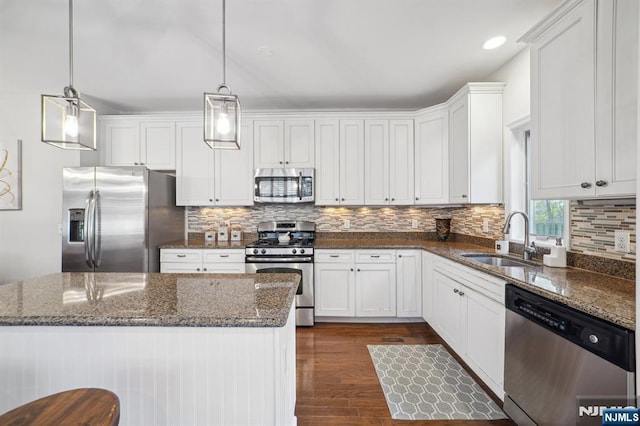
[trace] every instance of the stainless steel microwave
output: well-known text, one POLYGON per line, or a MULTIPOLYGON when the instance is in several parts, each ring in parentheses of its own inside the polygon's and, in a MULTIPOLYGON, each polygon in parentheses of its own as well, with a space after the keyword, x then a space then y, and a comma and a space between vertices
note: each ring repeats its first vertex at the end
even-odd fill
POLYGON ((308 168, 300 169, 292 168, 264 168, 256 170, 254 178, 254 201, 258 203, 310 203, 314 202, 314 168, 308 168))

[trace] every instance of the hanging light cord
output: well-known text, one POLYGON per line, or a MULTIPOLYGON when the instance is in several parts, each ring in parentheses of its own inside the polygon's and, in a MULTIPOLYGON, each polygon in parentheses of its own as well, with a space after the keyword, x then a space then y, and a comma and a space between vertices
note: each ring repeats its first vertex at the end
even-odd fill
POLYGON ((223 85, 226 86, 226 1, 222 0, 222 37, 223 69, 223 85))
POLYGON ((64 96, 69 97, 78 98, 78 93, 73 87, 73 0, 69 0, 69 86, 64 88, 64 96))

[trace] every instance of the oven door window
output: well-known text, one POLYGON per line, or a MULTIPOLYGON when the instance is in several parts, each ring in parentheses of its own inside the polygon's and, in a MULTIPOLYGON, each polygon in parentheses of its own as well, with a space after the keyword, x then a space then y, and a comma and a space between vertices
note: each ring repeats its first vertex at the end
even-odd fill
POLYGON ((270 268, 259 269, 255 272, 259 274, 262 273, 292 273, 300 275, 300 283, 297 290, 296 294, 300 296, 303 292, 303 275, 301 270, 293 268, 281 267, 268 267, 270 268))

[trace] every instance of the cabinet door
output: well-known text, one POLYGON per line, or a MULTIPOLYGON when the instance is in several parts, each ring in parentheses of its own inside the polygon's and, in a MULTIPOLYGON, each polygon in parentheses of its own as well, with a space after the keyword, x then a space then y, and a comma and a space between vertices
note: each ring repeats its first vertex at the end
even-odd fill
POLYGON ((315 289, 315 316, 328 316, 351 317, 355 316, 355 278, 354 267, 352 263, 315 263, 314 267, 315 289))
POLYGON ((315 205, 340 205, 340 130, 338 120, 317 120, 315 123, 315 160, 316 164, 315 173, 315 205))
POLYGON ((531 45, 531 160, 531 196, 535 199, 552 199, 593 197, 595 193, 594 171, 595 161, 594 137, 595 105, 595 15, 596 11, 595 0, 587 0, 578 5, 550 27, 531 45))
POLYGON ((356 264, 356 316, 369 317, 394 317, 396 314, 396 268, 395 264, 375 264, 356 264))
POLYGON ((174 121, 154 121, 152 122, 142 122, 140 125, 140 162, 153 170, 176 170, 176 130, 174 121))
POLYGON ((441 108, 419 116, 415 122, 415 201, 415 205, 443 204, 449 202, 448 190, 449 186, 448 147, 449 142, 448 131, 448 110, 441 108))
POLYGON ((366 120, 364 124, 365 128, 364 137, 365 142, 364 151, 365 156, 364 167, 365 175, 364 179, 365 197, 365 205, 387 205, 390 203, 389 188, 389 124, 388 120, 366 120))
POLYGON ((180 206, 205 206, 214 204, 213 172, 214 150, 210 149, 203 141, 203 129, 201 121, 190 121, 188 122, 178 122, 176 126, 177 136, 176 165, 176 204, 180 206))
POLYGON ((396 268, 397 286, 397 310, 396 312, 398 317, 411 317, 420 318, 422 315, 422 283, 421 254, 421 250, 403 250, 397 252, 396 268))
POLYGON ((254 125, 254 168, 280 168, 284 167, 284 125, 282 120, 255 120, 254 125))
POLYGON ((638 12, 639 2, 635 0, 613 0, 598 3, 597 48, 597 109, 596 160, 595 183, 597 196, 635 196, 636 168, 637 114, 638 92, 638 12))
POLYGON ((422 251, 422 316, 424 320, 431 324, 434 317, 434 303, 435 293, 434 286, 433 265, 434 255, 426 251, 422 251))
POLYGON ((463 288, 466 301, 466 341, 464 345, 466 349, 465 361, 499 397, 503 398, 504 392, 503 388, 504 366, 505 336, 505 307, 499 303, 467 288, 463 288))
POLYGON ((414 125, 413 120, 390 120, 389 125, 389 192, 391 205, 414 205, 414 125))
POLYGON ((214 179, 214 204, 218 206, 249 206, 253 205, 253 182, 254 170, 252 166, 253 162, 253 129, 251 120, 243 120, 241 124, 241 130, 240 134, 241 140, 239 150, 215 150, 214 179))
POLYGON ((138 122, 133 122, 129 120, 115 120, 113 121, 105 121, 103 124, 103 145, 105 149, 105 155, 104 164, 107 166, 128 166, 139 165, 140 161, 140 127, 138 122))
POLYGON ((284 155, 285 167, 306 168, 315 168, 315 163, 314 157, 315 153, 315 143, 314 120, 287 120, 284 124, 284 155))
POLYGON ((340 205, 364 205, 364 125, 362 120, 340 120, 340 205))
POLYGON ((467 203, 469 192, 468 172, 469 156, 469 124, 468 96, 463 96, 450 106, 449 115, 449 134, 450 138, 449 143, 449 178, 450 182, 449 197, 451 203, 467 203))
POLYGON ((434 327, 438 333, 457 353, 464 353, 463 338, 463 303, 465 299, 459 295, 460 290, 463 286, 455 281, 436 270, 433 274, 435 298, 434 299, 434 327))

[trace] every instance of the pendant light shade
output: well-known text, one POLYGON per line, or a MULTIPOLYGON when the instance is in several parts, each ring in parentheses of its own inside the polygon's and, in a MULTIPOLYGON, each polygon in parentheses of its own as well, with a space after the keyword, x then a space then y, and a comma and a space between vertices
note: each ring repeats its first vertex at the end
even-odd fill
POLYGON ((73 0, 69 0, 69 86, 65 87, 63 96, 51 95, 41 95, 41 138, 42 142, 64 149, 85 150, 96 150, 96 110, 82 100, 73 85, 73 0))
POLYGON ((225 0, 222 0, 222 30, 223 28, 222 41, 223 83, 217 87, 217 93, 204 93, 204 141, 213 149, 240 149, 240 131, 241 109, 239 100, 237 95, 233 95, 230 89, 226 84, 226 7, 225 0))

